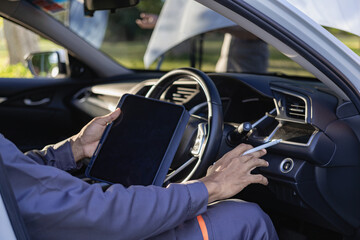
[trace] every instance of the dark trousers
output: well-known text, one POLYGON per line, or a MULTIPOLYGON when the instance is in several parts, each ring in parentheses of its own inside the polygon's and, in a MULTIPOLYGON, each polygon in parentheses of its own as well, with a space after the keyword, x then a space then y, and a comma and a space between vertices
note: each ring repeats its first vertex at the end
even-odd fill
POLYGON ((274 240, 278 239, 276 232, 272 223, 267 214, 263 212, 257 204, 236 200, 227 200, 212 204, 209 206, 207 212, 200 217, 192 219, 169 231, 163 233, 151 239, 161 240, 164 239, 182 239, 187 240, 196 239, 202 239, 206 240, 206 234, 209 240, 255 240, 259 239, 264 240, 274 240))

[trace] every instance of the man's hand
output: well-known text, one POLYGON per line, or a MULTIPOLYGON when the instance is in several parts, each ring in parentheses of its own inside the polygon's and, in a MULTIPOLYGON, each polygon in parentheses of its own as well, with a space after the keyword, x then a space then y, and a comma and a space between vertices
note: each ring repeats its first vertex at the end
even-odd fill
POLYGON ((158 15, 146 13, 141 13, 140 15, 140 19, 138 19, 137 18, 136 23, 140 28, 145 29, 153 29, 155 27, 158 17, 158 15))
POLYGON ((259 183, 264 185, 268 185, 268 180, 260 174, 256 175, 251 174, 251 171, 257 167, 268 167, 268 162, 259 158, 266 154, 265 149, 243 156, 241 156, 245 151, 251 149, 252 145, 241 144, 234 149, 226 154, 213 165, 209 167, 207 174, 204 178, 200 179, 205 185, 208 190, 209 196, 208 203, 218 200, 226 199, 235 195, 241 191, 250 184, 255 183, 259 183))
POLYGON ((95 118, 86 125, 82 129, 79 133, 70 138, 71 142, 72 151, 74 156, 75 161, 78 161, 86 157, 91 157, 96 149, 102 135, 107 125, 116 119, 120 114, 120 110, 119 108, 112 112, 107 115, 95 118))

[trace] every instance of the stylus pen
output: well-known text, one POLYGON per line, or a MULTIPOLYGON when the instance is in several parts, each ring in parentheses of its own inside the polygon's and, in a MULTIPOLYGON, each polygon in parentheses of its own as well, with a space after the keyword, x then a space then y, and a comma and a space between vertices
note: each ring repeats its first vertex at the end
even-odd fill
POLYGON ((281 139, 276 139, 278 140, 273 140, 267 143, 261 145, 249 150, 245 151, 242 155, 242 156, 258 151, 262 149, 267 148, 271 146, 275 145, 281 142, 283 140, 281 139))

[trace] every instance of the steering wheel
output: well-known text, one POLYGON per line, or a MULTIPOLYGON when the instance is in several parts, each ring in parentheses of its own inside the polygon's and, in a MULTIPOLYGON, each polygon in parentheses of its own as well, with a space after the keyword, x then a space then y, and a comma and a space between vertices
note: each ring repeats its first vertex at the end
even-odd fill
MULTIPOLYGON (((149 91, 145 97, 160 99, 161 95, 176 81, 180 79, 194 80, 198 83, 205 95, 208 108, 208 115, 206 120, 202 119, 194 115, 191 115, 186 131, 191 127, 191 125, 197 124, 197 136, 193 145, 194 137, 183 137, 183 138, 178 150, 182 148, 186 149, 186 151, 191 151, 190 159, 181 163, 170 173, 167 175, 166 182, 189 166, 193 166, 190 173, 186 173, 184 177, 182 177, 182 181, 186 181, 193 177, 194 178, 198 178, 204 174, 209 166, 215 161, 221 142, 223 130, 223 119, 221 99, 216 87, 212 80, 203 72, 193 68, 180 68, 169 72, 159 79, 159 80, 149 91), (193 147, 183 147, 181 146, 188 146, 190 145, 193 147)), ((175 156, 174 161, 178 158, 175 156)), ((182 153, 181 155, 186 155, 182 153)))

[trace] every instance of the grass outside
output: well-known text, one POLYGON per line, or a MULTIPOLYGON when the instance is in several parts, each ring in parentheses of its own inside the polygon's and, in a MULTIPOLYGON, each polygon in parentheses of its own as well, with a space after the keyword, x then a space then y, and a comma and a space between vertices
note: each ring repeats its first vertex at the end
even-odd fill
MULTIPOLYGON (((146 43, 135 41, 136 42, 116 43, 104 43, 101 50, 110 55, 114 56, 114 59, 126 67, 136 69, 144 69, 143 57, 146 49, 146 43)), ((305 76, 313 76, 312 74, 305 70, 298 64, 287 57, 271 46, 269 46, 269 50, 270 54, 268 72, 272 72, 281 73, 286 75, 305 76)), ((203 71, 215 71, 215 65, 220 54, 222 42, 222 38, 213 40, 205 41, 204 46, 204 56, 202 66, 203 71)), ((161 70, 165 71, 181 67, 190 66, 190 63, 188 54, 184 54, 179 56, 171 52, 165 55, 165 59, 161 66, 161 70)), ((360 55, 360 37, 352 35, 346 34, 344 35, 338 35, 338 38, 349 47, 357 54, 360 55)), ((157 61, 151 65, 149 69, 154 70, 156 69, 157 61)))
MULTIPOLYGON (((110 55, 115 56, 114 59, 126 67, 136 69, 144 69, 143 56, 146 49, 146 45, 139 42, 129 42, 125 43, 118 43, 114 44, 108 43, 104 43, 101 49, 110 55)), ((277 72, 289 75, 306 76, 312 76, 312 75, 295 62, 291 60, 274 48, 270 46, 269 49, 270 54, 268 72, 277 72)), ((220 54, 222 43, 222 39, 209 41, 204 43, 204 55, 201 70, 210 72, 215 70, 215 66, 220 54)), ((160 69, 165 71, 181 67, 190 66, 189 56, 186 54, 178 55, 171 52, 166 54, 160 69)), ((157 61, 151 65, 149 69, 155 70, 157 66, 157 61)))
MULTIPOLYGON (((9 63, 9 59, 7 47, 5 39, 3 33, 3 20, 4 19, 0 18, 0 78, 29 78, 33 77, 31 73, 28 68, 24 64, 20 63, 14 65, 10 65, 9 63)), ((63 48, 47 40, 39 37, 39 41, 38 42, 40 51, 52 51, 63 48)))
POLYGON ((15 65, 9 65, 8 54, 6 46, 6 43, 4 38, 0 38, 0 78, 3 77, 13 78, 18 77, 30 77, 32 76, 29 70, 21 63, 19 63, 15 65))
MULTIPOLYGON (((104 43, 100 49, 109 55, 113 56, 116 61, 120 63, 126 67, 134 69, 143 69, 145 68, 143 60, 144 55, 147 47, 145 43, 137 41, 132 42, 106 43, 104 43)), ((219 55, 220 55, 221 41, 216 41, 214 42, 206 42, 204 46, 204 52, 207 53, 204 57, 202 67, 202 71, 214 71, 216 62, 219 55)), ((165 71, 181 67, 191 66, 190 65, 189 57, 187 53, 181 54, 171 51, 169 51, 165 56, 164 60, 161 66, 161 70, 165 70, 165 71)), ((151 70, 155 70, 157 66, 157 62, 155 62, 148 68, 151 70)))
POLYGON ((344 43, 347 46, 351 49, 358 55, 360 55, 360 37, 358 37, 354 35, 337 35, 338 39, 344 43))
MULTIPOLYGON (((19 63, 15 65, 10 65, 9 62, 7 49, 5 40, 4 38, 0 38, 0 78, 32 78, 33 76, 28 68, 24 65, 25 64, 19 63)), ((45 39, 40 39, 39 41, 39 45, 40 51, 52 51, 57 50, 63 48, 45 39)))
POLYGON ((31 75, 29 71, 20 63, 15 65, 9 65, 8 60, 8 56, 5 39, 0 35, 0 77, 14 77, 21 76, 28 77, 28 73, 29 74, 31 75))

